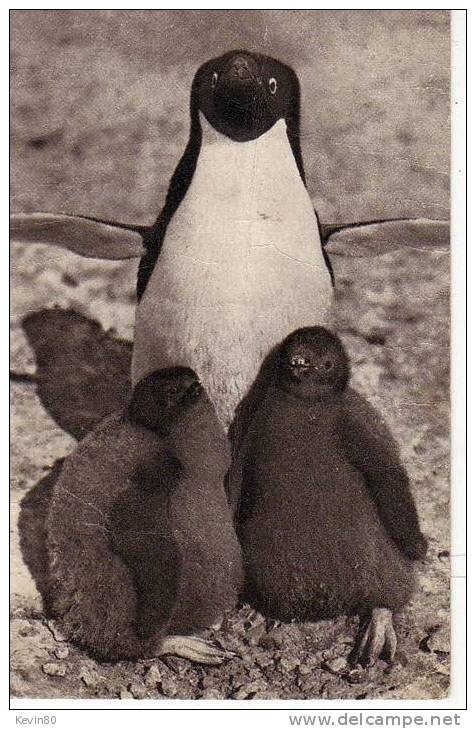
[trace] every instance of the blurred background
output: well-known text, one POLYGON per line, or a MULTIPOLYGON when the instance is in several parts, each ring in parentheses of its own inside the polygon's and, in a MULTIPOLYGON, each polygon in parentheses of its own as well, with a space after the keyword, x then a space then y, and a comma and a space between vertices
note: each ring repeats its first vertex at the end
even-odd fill
POLYGON ((449 217, 450 19, 448 11, 185 10, 11 11, 12 206, 14 211, 40 210, 78 212, 149 224, 160 210, 170 177, 188 138, 188 97, 193 74, 201 63, 227 50, 242 47, 271 55, 293 66, 301 81, 303 152, 310 193, 324 221, 348 221, 397 216, 449 217))

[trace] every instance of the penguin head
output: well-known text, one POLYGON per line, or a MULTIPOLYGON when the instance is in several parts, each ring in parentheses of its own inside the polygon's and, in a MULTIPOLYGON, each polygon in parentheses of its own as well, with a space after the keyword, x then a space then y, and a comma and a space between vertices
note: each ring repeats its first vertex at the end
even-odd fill
POLYGON ((298 136, 300 91, 298 80, 293 70, 280 62, 270 57, 242 50, 229 52, 202 65, 196 73, 192 88, 192 116, 198 117, 198 109, 202 112, 210 124, 218 131, 235 141, 242 142, 256 139, 271 128, 280 119, 285 119, 289 133, 292 129, 298 136))
POLYGON ((167 434, 173 426, 181 421, 183 417, 202 397, 204 393, 203 388, 193 370, 183 367, 171 367, 152 372, 136 384, 126 411, 126 418, 131 422, 163 435, 167 434))
POLYGON ((345 350, 339 338, 328 330, 322 327, 306 327, 293 332, 284 340, 279 350, 278 377, 280 386, 300 398, 306 400, 314 400, 329 397, 343 391, 347 384, 350 374, 349 360, 345 350))

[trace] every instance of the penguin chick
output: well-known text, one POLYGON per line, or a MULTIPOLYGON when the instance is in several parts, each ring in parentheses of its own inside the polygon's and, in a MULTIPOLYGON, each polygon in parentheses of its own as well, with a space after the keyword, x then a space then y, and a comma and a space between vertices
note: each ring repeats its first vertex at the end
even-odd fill
POLYGON ((242 583, 241 551, 230 518, 223 486, 223 473, 229 465, 228 443, 212 407, 194 373, 187 368, 170 368, 152 373, 137 384, 125 412, 111 415, 83 440, 65 462, 61 476, 55 485, 46 528, 54 614, 62 621, 67 637, 104 659, 136 658, 171 653, 204 663, 220 663, 228 654, 192 634, 209 627, 236 604, 242 583))
POLYGON ((407 475, 400 461, 396 444, 372 407, 347 387, 350 371, 347 355, 339 339, 323 327, 308 327, 296 331, 285 339, 278 351, 275 374, 246 434, 242 456, 242 480, 237 525, 245 566, 247 599, 266 616, 284 621, 328 619, 343 613, 360 615, 368 627, 354 657, 362 661, 374 662, 383 651, 393 659, 397 643, 391 613, 402 608, 410 599, 414 586, 412 560, 424 558, 427 545, 420 529, 407 475))

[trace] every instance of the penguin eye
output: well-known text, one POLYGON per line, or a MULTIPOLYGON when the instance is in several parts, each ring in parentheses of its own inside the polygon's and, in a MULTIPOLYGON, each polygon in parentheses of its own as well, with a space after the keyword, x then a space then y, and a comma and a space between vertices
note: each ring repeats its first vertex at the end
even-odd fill
POLYGON ((328 359, 327 358, 324 362, 324 367, 326 370, 330 370, 332 369, 334 364, 332 360, 328 359))
POLYGON ((211 84, 212 88, 215 88, 216 85, 218 80, 218 73, 216 72, 214 72, 212 76, 212 79, 211 84))
POLYGON ((276 93, 277 89, 277 82, 275 78, 273 77, 271 78, 270 78, 268 82, 270 92, 273 96, 276 93))

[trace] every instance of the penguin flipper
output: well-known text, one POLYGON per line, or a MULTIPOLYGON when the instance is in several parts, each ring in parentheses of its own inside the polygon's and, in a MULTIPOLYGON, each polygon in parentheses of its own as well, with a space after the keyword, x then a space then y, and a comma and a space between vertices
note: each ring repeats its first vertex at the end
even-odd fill
POLYGON ((151 455, 142 463, 135 468, 133 475, 133 479, 139 488, 150 493, 159 492, 163 494, 170 494, 174 489, 182 472, 183 468, 181 461, 171 449, 165 448, 151 455))
POLYGON ((135 484, 121 493, 114 503, 110 518, 112 550, 118 555, 129 570, 133 581, 137 597, 136 620, 136 630, 139 637, 144 639, 160 632, 164 634, 170 621, 178 595, 182 563, 181 553, 167 518, 167 495, 160 490, 151 492, 135 484))
POLYGON ((339 256, 364 257, 382 255, 401 248, 430 249, 448 249, 450 244, 450 223, 447 221, 422 219, 396 219, 347 224, 321 224, 323 243, 328 254, 339 256))
POLYGON ((151 637, 159 632, 165 633, 169 624, 178 596, 182 563, 181 554, 171 531, 168 537, 154 536, 156 542, 153 549, 140 560, 136 560, 133 565, 129 565, 134 579, 137 595, 136 628, 137 635, 144 639, 151 637))
POLYGON ((400 460, 398 446, 384 421, 372 405, 362 396, 349 388, 345 396, 341 431, 345 450, 350 461, 362 474, 386 531, 401 552, 411 560, 424 559, 427 549, 427 542, 420 530, 418 517, 407 474, 400 460))
POLYGON ((35 213, 20 213, 12 214, 10 218, 10 234, 11 240, 22 243, 40 243, 58 246, 69 250, 79 255, 92 258, 111 260, 119 260, 135 258, 143 255, 144 251, 143 239, 148 229, 144 227, 111 222, 83 216, 39 212, 35 213))
POLYGON ((225 491, 229 508, 231 513, 232 519, 235 520, 238 516, 242 484, 242 464, 240 456, 238 454, 233 461, 231 466, 225 477, 225 491))

